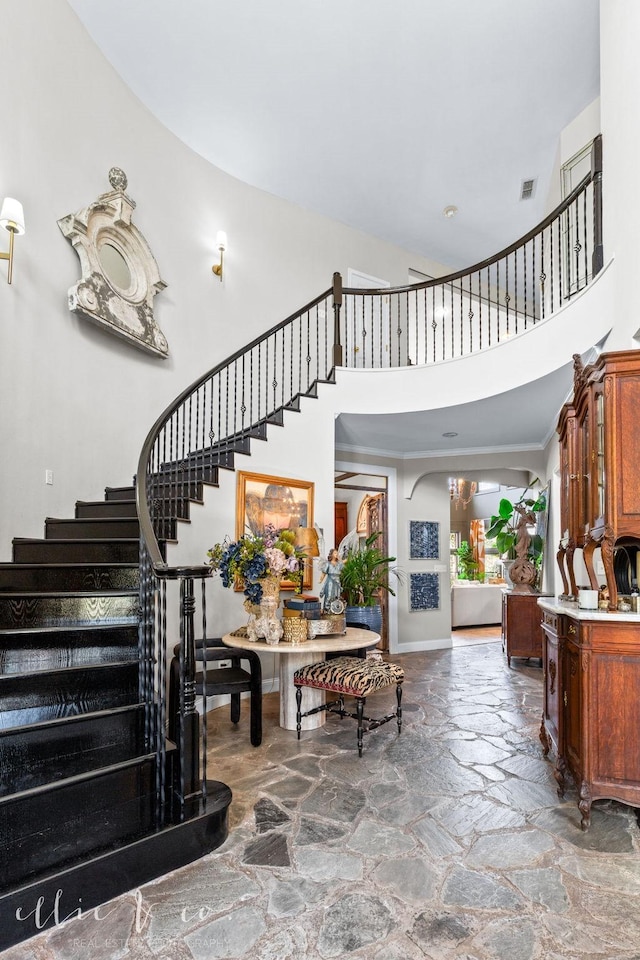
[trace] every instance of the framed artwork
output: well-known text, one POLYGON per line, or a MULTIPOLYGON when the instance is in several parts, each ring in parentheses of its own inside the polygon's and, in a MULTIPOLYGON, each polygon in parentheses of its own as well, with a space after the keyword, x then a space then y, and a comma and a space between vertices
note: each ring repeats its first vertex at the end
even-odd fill
POLYGON ((439 523, 435 521, 410 521, 410 527, 409 536, 410 546, 409 555, 410 559, 439 559, 440 554, 439 541, 439 523))
MULTIPOLYGON (((313 527, 313 500, 314 486, 313 482, 240 471, 237 476, 236 515, 236 538, 248 533, 260 536, 264 535, 267 525, 272 524, 277 530, 313 527)), ((303 587, 309 589, 312 585, 312 561, 309 557, 304 564, 303 587)), ((295 584, 290 581, 282 580, 281 589, 294 589, 295 584)), ((235 589, 242 589, 238 584, 235 589)))
POLYGON ((439 573, 411 573, 409 586, 410 610, 412 612, 432 610, 438 610, 440 607, 440 592, 439 573))

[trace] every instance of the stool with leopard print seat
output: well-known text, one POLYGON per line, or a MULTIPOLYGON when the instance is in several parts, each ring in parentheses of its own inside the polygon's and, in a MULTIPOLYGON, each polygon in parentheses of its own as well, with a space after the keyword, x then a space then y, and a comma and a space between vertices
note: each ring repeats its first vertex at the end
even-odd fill
POLYGON ((362 756, 363 744, 364 722, 368 723, 367 730, 372 730, 396 718, 399 735, 402 727, 402 710, 401 705, 404 670, 398 665, 373 658, 366 659, 344 656, 328 661, 321 661, 304 666, 295 672, 293 680, 296 689, 297 719, 297 735, 300 740, 302 718, 324 710, 342 717, 347 716, 357 720, 357 739, 359 756, 362 756), (394 683, 396 684, 397 707, 395 712, 378 719, 366 717, 364 713, 367 695, 394 683), (329 701, 306 712, 301 712, 303 686, 322 689, 337 693, 338 699, 329 701), (356 713, 345 710, 344 696, 353 696, 356 700, 356 713))

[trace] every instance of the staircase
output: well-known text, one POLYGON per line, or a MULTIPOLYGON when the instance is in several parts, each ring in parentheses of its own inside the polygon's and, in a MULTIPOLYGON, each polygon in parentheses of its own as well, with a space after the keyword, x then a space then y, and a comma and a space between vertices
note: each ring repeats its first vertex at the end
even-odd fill
MULTIPOLYGON (((107 488, 104 502, 77 502, 74 519, 46 519, 44 540, 14 539, 12 563, 0 563, 0 842, 3 854, 0 869, 0 950, 27 938, 78 911, 85 910, 215 849, 227 836, 226 816, 231 794, 226 785, 210 781, 207 799, 187 820, 174 803, 176 784, 175 744, 164 745, 161 771, 153 735, 154 707, 145 691, 145 677, 152 668, 139 637, 139 535, 134 488, 107 488)), ((165 531, 174 531, 175 521, 167 509, 165 531)), ((202 494, 197 484, 190 494, 202 494)))

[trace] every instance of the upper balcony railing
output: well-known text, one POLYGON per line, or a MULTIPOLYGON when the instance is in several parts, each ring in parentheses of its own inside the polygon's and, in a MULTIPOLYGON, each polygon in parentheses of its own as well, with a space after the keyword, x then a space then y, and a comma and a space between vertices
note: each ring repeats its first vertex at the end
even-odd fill
POLYGON ((205 581, 212 571, 199 560, 192 566, 171 567, 164 557, 164 542, 175 537, 176 519, 188 517, 188 501, 200 498, 201 483, 216 483, 218 468, 232 466, 234 452, 245 450, 252 437, 263 437, 268 423, 281 422, 286 410, 297 409, 301 397, 315 395, 317 383, 334 381, 336 367, 382 368, 435 363, 475 353, 521 333, 549 317, 585 287, 602 267, 601 139, 593 143, 591 173, 538 227, 499 254, 466 270, 410 286, 378 290, 343 289, 340 274, 334 274, 332 287, 205 374, 184 392, 161 414, 145 441, 139 460, 136 483, 141 545, 141 661, 147 665, 141 679, 141 693, 147 705, 147 736, 158 752, 158 821, 165 820, 168 793, 179 819, 194 802, 206 799, 206 723, 199 723, 195 685, 195 620, 198 601, 193 582, 201 580, 200 632, 207 635, 205 581), (166 661, 167 646, 180 636, 179 771, 169 791, 164 781, 166 661), (167 590, 173 582, 176 586, 181 620, 177 626, 167 625, 167 590))
POLYGON ((465 356, 494 345, 525 331, 551 315, 587 286, 602 267, 601 164, 601 140, 599 136, 593 143, 591 170, 577 187, 548 217, 525 236, 494 256, 456 273, 403 287, 374 290, 345 288, 343 292, 343 366, 374 368, 432 363, 465 356))

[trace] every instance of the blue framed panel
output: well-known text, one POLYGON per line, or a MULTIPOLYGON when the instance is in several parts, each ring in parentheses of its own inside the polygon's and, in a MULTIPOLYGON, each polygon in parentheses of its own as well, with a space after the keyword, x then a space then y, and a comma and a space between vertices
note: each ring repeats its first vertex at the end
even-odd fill
POLYGON ((410 612, 433 610, 438 610, 440 607, 440 579, 438 573, 411 573, 409 586, 410 606, 410 612))
POLYGON ((439 523, 435 521, 410 521, 410 529, 409 534, 410 548, 409 553, 410 559, 439 559, 440 554, 439 543, 439 523))

